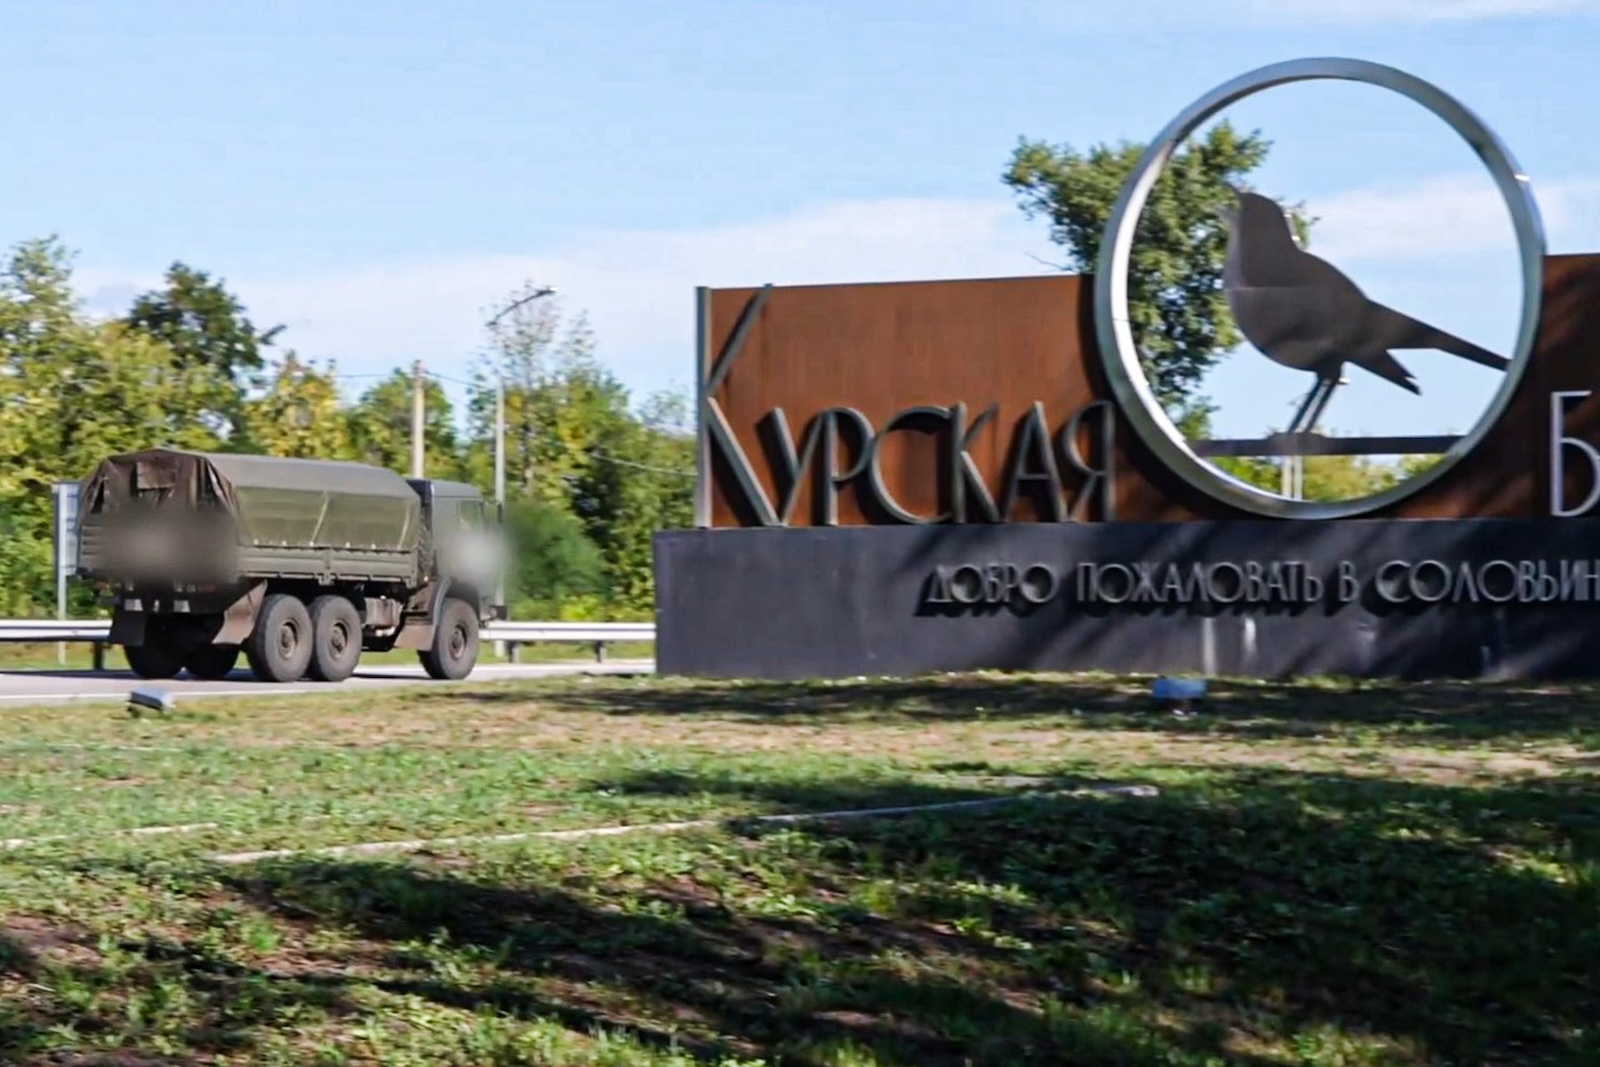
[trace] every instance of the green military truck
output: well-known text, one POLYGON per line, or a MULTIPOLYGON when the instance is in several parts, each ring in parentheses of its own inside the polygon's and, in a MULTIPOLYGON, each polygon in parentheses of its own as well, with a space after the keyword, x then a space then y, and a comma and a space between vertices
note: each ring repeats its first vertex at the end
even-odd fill
POLYGON ((355 671, 362 652, 414 649, 430 677, 464 679, 476 665, 481 624, 504 613, 492 600, 503 557, 503 518, 469 485, 444 480, 408 479, 384 468, 347 462, 220 454, 157 447, 104 459, 80 486, 78 575, 97 584, 113 612, 110 641, 123 647, 129 664, 141 678, 170 679, 183 671, 202 679, 225 679, 243 654, 257 679, 270 682, 343 681, 355 671))

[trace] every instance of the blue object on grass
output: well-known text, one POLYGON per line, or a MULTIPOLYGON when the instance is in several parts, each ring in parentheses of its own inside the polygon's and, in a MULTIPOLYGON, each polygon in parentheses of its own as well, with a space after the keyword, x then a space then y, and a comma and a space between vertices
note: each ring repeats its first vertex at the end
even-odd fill
POLYGON ((1187 679, 1182 678, 1160 677, 1153 683, 1153 696, 1159 700, 1178 700, 1187 701, 1204 699, 1207 689, 1207 681, 1202 678, 1187 679))

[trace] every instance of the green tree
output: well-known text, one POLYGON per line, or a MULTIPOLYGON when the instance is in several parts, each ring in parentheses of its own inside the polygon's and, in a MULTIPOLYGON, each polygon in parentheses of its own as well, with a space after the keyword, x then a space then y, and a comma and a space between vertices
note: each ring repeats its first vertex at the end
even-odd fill
MULTIPOLYGON (((348 412, 349 437, 354 456, 362 461, 409 475, 411 469, 414 384, 411 373, 398 369, 388 377, 365 390, 348 412)), ((456 479, 464 475, 464 467, 456 426, 455 410, 440 383, 428 377, 424 382, 424 468, 429 477, 456 479)))
POLYGON ((26 502, 7 498, 0 510, 0 613, 7 617, 28 617, 48 603, 51 565, 53 560, 49 518, 41 525, 37 509, 25 506, 26 502))
POLYGON ((513 573, 508 576, 508 595, 515 618, 560 618, 564 606, 580 600, 599 601, 605 594, 604 563, 598 548, 588 536, 581 520, 565 509, 537 499, 516 501, 507 508, 506 521, 514 554, 513 573))
POLYGON ((172 419, 171 414, 188 412, 211 380, 204 368, 182 368, 169 346, 117 322, 91 322, 84 317, 71 284, 70 254, 52 239, 19 245, 0 280, 0 492, 37 492, 58 479, 82 477, 105 453, 166 443, 202 448, 214 446, 215 438, 194 420, 172 419))
POLYGON ((334 364, 330 363, 325 371, 302 361, 291 350, 275 367, 266 393, 248 402, 244 411, 244 429, 253 447, 266 454, 284 457, 330 459, 349 459, 354 455, 347 420, 337 388, 334 364))
POLYGON ((638 412, 614 411, 594 444, 591 463, 576 487, 575 506, 601 551, 605 564, 608 589, 615 609, 632 614, 648 613, 653 605, 653 539, 657 530, 686 527, 692 522, 693 486, 693 438, 685 431, 686 401, 679 395, 663 393, 649 398, 638 412))
MULTIPOLYGON (((577 520, 585 537, 597 548, 608 611, 634 615, 649 611, 653 603, 653 535, 657 529, 688 524, 692 517, 692 438, 685 429, 688 407, 680 396, 651 397, 635 412, 626 388, 597 360, 592 332, 581 315, 566 325, 556 301, 540 300, 518 306, 491 335, 490 349, 477 370, 469 403, 470 465, 473 481, 487 488, 491 481, 496 375, 504 381, 507 494, 511 501, 529 501, 577 520)), ((562 543, 548 538, 519 548, 519 553, 546 554, 562 543)))
POLYGON ((1398 458, 1393 464, 1396 480, 1408 480, 1434 467, 1444 457, 1440 455, 1406 455, 1398 458))
MULTIPOLYGON (((1310 501, 1333 502, 1369 496, 1387 489, 1437 461, 1437 457, 1407 457, 1396 463, 1365 456, 1309 456, 1302 459, 1301 498, 1310 501)), ((1275 492, 1282 489, 1283 469, 1281 460, 1262 457, 1223 457, 1213 461, 1218 468, 1244 482, 1275 492)))
POLYGON ((89 321, 72 286, 72 255, 54 237, 16 245, 0 276, 0 515, 4 515, 0 540, 0 578, 8 611, 46 602, 54 595, 51 572, 52 486, 57 481, 82 479, 106 454, 166 443, 191 447, 213 447, 216 439, 194 414, 212 393, 215 377, 208 368, 183 366, 169 345, 119 322, 89 321))
POLYGON ((592 461, 591 450, 598 435, 626 405, 627 392, 595 358, 595 339, 584 315, 563 328, 560 306, 551 299, 521 306, 493 333, 489 349, 474 371, 468 406, 471 474, 475 483, 489 489, 492 481, 497 380, 503 383, 505 414, 505 465, 508 498, 534 497, 570 511, 574 488, 592 461))
POLYGON ((251 322, 239 300, 227 290, 223 282, 181 262, 174 262, 167 270, 162 288, 137 296, 124 320, 127 324, 169 345, 183 370, 209 369, 220 386, 201 415, 209 426, 221 437, 233 439, 235 448, 248 449, 249 443, 239 439, 243 426, 246 397, 251 390, 261 387, 267 352, 283 329, 281 325, 261 331, 251 322))
POLYGON ((1370 457, 1358 456, 1312 456, 1303 460, 1302 497, 1307 500, 1328 502, 1354 499, 1375 494, 1396 484, 1396 471, 1393 465, 1370 457))
MULTIPOLYGON (((1180 146, 1152 190, 1137 227, 1128 280, 1130 319, 1153 393, 1187 433, 1195 417, 1213 409, 1200 391, 1205 375, 1225 351, 1242 342, 1220 286, 1227 234, 1217 210, 1234 202, 1230 185, 1243 186, 1266 159, 1271 144, 1256 132, 1241 137, 1227 121, 1180 146)), ((1113 206, 1146 147, 1138 143, 1099 144, 1087 150, 1023 138, 1019 142, 1002 176, 1027 216, 1048 218, 1052 239, 1068 251, 1063 270, 1093 272, 1113 206)), ((1303 244, 1308 240, 1311 223, 1299 205, 1292 205, 1290 215, 1303 244)))

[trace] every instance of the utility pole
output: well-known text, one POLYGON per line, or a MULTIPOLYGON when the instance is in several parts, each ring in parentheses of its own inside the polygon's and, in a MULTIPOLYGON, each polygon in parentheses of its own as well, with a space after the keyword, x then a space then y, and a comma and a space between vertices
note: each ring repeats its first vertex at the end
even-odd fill
MULTIPOLYGON (((1280 496, 1291 499, 1298 499, 1296 488, 1297 461, 1299 457, 1286 453, 1281 457, 1280 472, 1280 496)), ((1291 406, 1303 402, 1309 402, 1310 394, 1291 402, 1291 406)), ((1291 419, 1290 430, 1294 430, 1296 423, 1291 419)))
MULTIPOLYGON (((495 432, 495 498, 497 503, 503 507, 505 500, 505 390, 504 371, 501 354, 496 353, 496 409, 495 432)), ((493 331, 503 317, 520 307, 539 299, 553 295, 558 291, 552 287, 542 287, 506 306, 488 320, 485 327, 493 331)))
POLYGON ((505 387, 503 375, 497 374, 496 379, 495 434, 494 471, 494 494, 497 504, 503 507, 505 495, 505 451, 504 447, 505 427, 505 387))
POLYGON ((424 468, 425 400, 423 364, 421 360, 415 360, 413 368, 412 458, 412 478, 424 478, 424 468))
MULTIPOLYGON (((503 515, 505 504, 505 378, 502 353, 497 351, 495 357, 496 402, 495 409, 494 493, 497 508, 503 515)), ((535 300, 553 295, 558 291, 552 287, 542 287, 504 307, 485 323, 487 329, 494 331, 503 317, 518 308, 535 300)), ((504 566, 499 569, 496 596, 496 602, 504 606, 506 597, 504 566)), ((504 641, 495 643, 495 654, 503 657, 507 651, 504 641)))

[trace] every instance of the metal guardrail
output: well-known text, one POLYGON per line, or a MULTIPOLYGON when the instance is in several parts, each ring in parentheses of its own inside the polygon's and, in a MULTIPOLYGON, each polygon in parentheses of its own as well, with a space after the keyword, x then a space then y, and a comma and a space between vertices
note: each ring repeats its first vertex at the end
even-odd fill
POLYGON ((69 642, 106 641, 109 635, 109 621, 91 620, 70 620, 66 621, 9 619, 0 621, 0 642, 65 641, 69 642))
MULTIPOLYGON (((656 629, 654 623, 556 622, 525 622, 502 620, 485 625, 480 632, 481 641, 502 642, 509 646, 513 662, 517 661, 520 646, 538 643, 576 643, 593 645, 597 661, 604 661, 606 646, 618 643, 651 643, 655 641, 656 629)), ((0 619, 0 643, 93 643, 95 669, 103 668, 104 651, 109 642, 110 620, 66 620, 0 619)))
POLYGON ((618 643, 655 643, 657 630, 653 622, 604 623, 600 622, 521 622, 501 620, 486 625, 480 632, 480 640, 507 643, 513 663, 518 661, 518 651, 522 645, 538 643, 586 643, 592 645, 597 662, 604 662, 607 645, 618 643))

